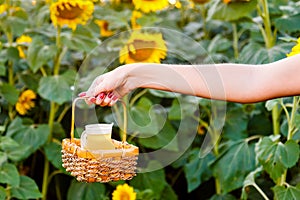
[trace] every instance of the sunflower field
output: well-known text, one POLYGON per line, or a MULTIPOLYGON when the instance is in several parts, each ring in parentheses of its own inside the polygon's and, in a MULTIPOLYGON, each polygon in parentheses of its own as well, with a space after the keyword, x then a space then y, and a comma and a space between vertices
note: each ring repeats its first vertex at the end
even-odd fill
MULTIPOLYGON (((109 0, 0 0, 0 200, 20 199, 95 200, 203 200, 233 200, 238 199, 261 200, 300 200, 300 169, 299 154, 300 126, 299 97, 288 97, 250 104, 243 104, 218 101, 151 89, 137 89, 122 99, 126 103, 128 143, 133 144, 139 148, 137 174, 133 179, 102 183, 88 183, 77 181, 62 165, 62 139, 70 137, 71 115, 72 102, 79 93, 87 89, 96 76, 125 64, 140 62, 151 63, 194 64, 232 63, 259 64, 272 62, 300 53, 300 2, 292 0, 109 0)), ((76 105, 75 134, 79 138, 85 124, 102 122, 114 124, 112 138, 120 140, 125 121, 122 117, 125 111, 120 104, 110 107, 91 106, 81 102, 76 105)))

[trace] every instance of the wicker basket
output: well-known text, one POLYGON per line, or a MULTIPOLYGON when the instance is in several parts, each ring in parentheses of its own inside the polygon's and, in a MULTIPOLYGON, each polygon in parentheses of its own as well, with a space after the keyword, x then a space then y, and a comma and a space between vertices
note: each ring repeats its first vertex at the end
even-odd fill
POLYGON ((112 141, 116 149, 112 150, 105 150, 89 151, 83 148, 81 148, 80 139, 74 138, 74 127, 75 109, 76 101, 84 98, 78 98, 74 100, 72 107, 71 138, 67 138, 63 139, 62 144, 62 157, 63 167, 69 172, 79 181, 88 182, 106 182, 122 180, 128 180, 133 178, 136 174, 136 168, 139 151, 137 147, 133 145, 126 142, 126 126, 127 122, 126 111, 126 107, 123 103, 124 109, 124 128, 122 142, 116 140, 112 140, 112 141))

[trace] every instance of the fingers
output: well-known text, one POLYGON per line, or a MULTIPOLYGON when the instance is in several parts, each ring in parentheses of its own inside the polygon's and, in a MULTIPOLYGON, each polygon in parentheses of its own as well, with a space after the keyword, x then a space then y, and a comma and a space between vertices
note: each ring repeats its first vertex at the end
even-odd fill
POLYGON ((105 98, 100 99, 103 101, 96 102, 97 105, 104 106, 113 106, 118 100, 118 98, 114 93, 110 92, 111 93, 107 93, 104 97, 105 98))
POLYGON ((106 93, 102 92, 94 97, 93 96, 91 97, 87 96, 87 92, 83 92, 78 95, 80 97, 87 97, 86 102, 89 105, 94 104, 102 106, 112 106, 118 101, 119 97, 115 94, 112 92, 106 93))

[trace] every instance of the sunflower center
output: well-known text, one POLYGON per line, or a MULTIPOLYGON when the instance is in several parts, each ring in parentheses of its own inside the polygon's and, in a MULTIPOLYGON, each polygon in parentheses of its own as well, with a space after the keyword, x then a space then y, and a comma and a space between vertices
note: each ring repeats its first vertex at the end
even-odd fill
POLYGON ((120 200, 130 200, 130 197, 128 193, 124 192, 120 195, 120 200))
POLYGON ((76 6, 72 6, 72 5, 68 3, 64 3, 63 5, 62 3, 62 7, 65 9, 61 9, 59 6, 57 9, 58 13, 58 17, 60 18, 69 19, 74 19, 81 15, 83 13, 83 9, 79 8, 81 7, 76 6))
POLYGON ((128 44, 129 54, 130 57, 137 61, 141 61, 145 60, 150 57, 154 50, 155 46, 155 41, 146 41, 137 39, 132 42, 134 43, 128 44), (133 47, 133 49, 130 48, 131 44, 133 47))
POLYGON ((108 29, 109 24, 108 23, 106 20, 103 24, 103 29, 107 31, 108 29))

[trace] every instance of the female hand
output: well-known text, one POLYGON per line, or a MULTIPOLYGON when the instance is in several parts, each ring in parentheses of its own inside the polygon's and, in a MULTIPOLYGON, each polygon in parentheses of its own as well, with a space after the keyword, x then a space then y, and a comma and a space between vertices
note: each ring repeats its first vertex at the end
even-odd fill
POLYGON ((135 88, 131 88, 132 84, 128 83, 128 74, 125 66, 121 66, 112 71, 109 72, 101 75, 95 78, 88 90, 85 92, 80 93, 79 96, 83 97, 87 97, 86 103, 91 104, 95 103, 94 104, 102 106, 110 106, 114 105, 117 101, 117 100, 121 98, 135 88))

